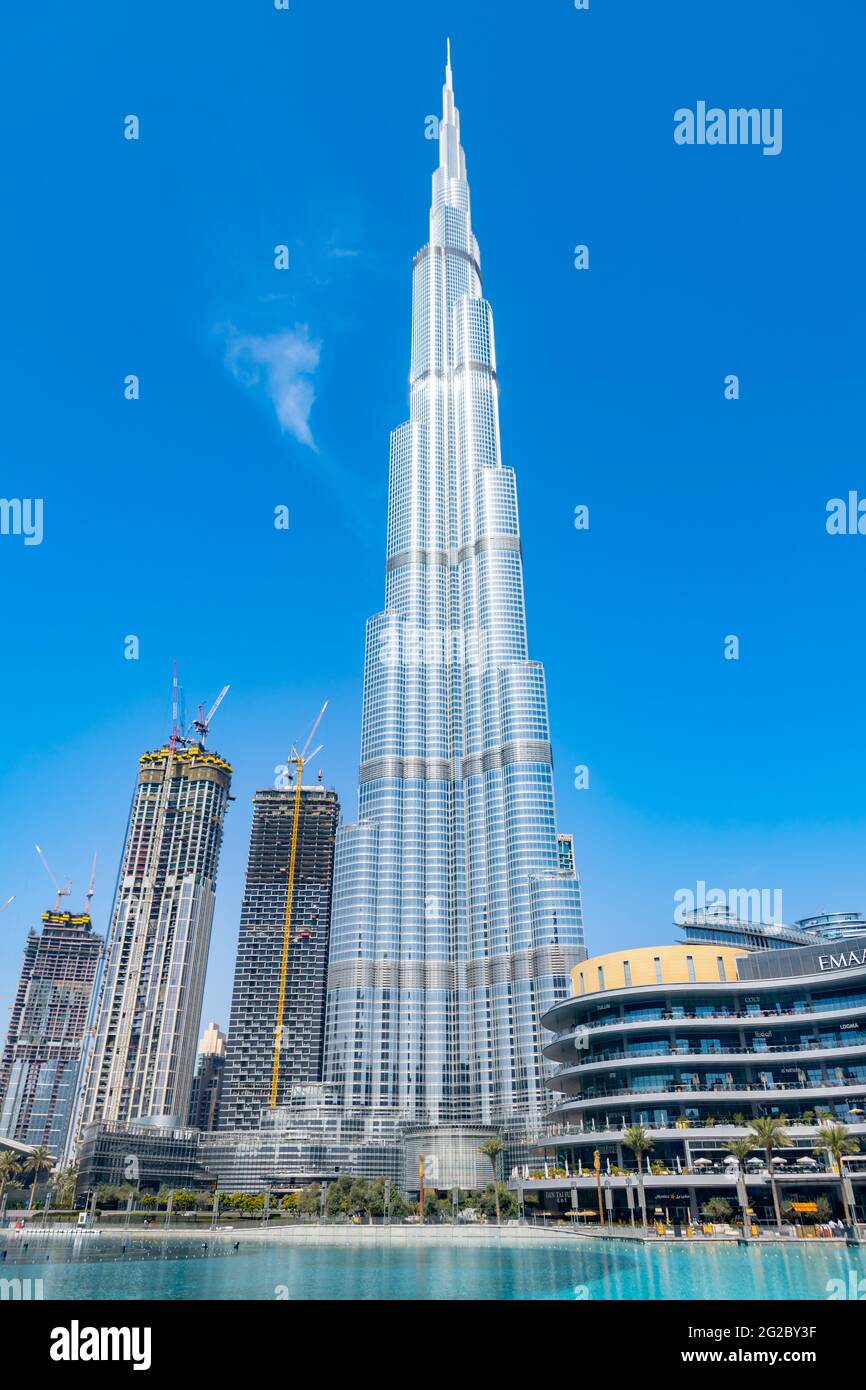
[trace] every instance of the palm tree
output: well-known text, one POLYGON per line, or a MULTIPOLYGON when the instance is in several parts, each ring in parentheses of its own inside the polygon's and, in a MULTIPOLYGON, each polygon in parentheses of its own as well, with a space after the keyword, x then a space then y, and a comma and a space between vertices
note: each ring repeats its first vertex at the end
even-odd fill
POLYGON ((55 1184, 55 1202, 62 1207, 72 1208, 74 1204, 75 1187, 77 1178, 77 1168, 74 1164, 65 1168, 58 1168, 54 1174, 55 1184))
MULTIPOLYGON (((727 1146, 727 1152, 731 1154, 737 1159, 739 1176, 745 1177, 745 1166, 750 1154, 754 1152, 755 1143, 747 1139, 734 1139, 727 1146)), ((751 1228, 747 1201, 743 1204, 743 1225, 744 1235, 748 1235, 751 1228)))
POLYGON ((21 1173, 21 1166, 12 1151, 3 1149, 0 1153, 0 1203, 2 1203, 6 1187, 12 1181, 21 1173))
POLYGON ((493 1180, 496 1216, 497 1225, 501 1224, 500 1212, 499 1191, 497 1177, 497 1167, 499 1155, 504 1151, 505 1145, 499 1135, 494 1135, 489 1138, 479 1147, 478 1152, 484 1155, 490 1160, 493 1172, 493 1180))
POLYGON ((859 1152, 859 1142, 849 1135, 847 1127, 841 1123, 825 1123, 820 1126, 814 1145, 816 1149, 826 1151, 832 1160, 834 1170, 838 1173, 846 1224, 851 1224, 851 1212, 844 1182, 842 1160, 844 1156, 859 1152))
POLYGON ((634 1152, 639 1170, 641 1168, 641 1156, 654 1148, 654 1142, 643 1125, 637 1124, 627 1129, 623 1135, 623 1144, 634 1152))
POLYGON ((23 1165, 24 1170, 33 1174, 28 1211, 32 1210, 34 1204, 40 1173, 44 1170, 52 1170, 56 1161, 46 1146, 37 1146, 30 1152, 23 1165))
POLYGON ((739 1172, 744 1173, 745 1169, 745 1165, 751 1153, 753 1153, 756 1147, 755 1143, 747 1139, 734 1139, 727 1146, 726 1152, 730 1153, 737 1159, 739 1172))
POLYGON ((777 1227, 781 1232, 782 1220, 775 1175, 773 1168, 773 1152, 777 1149, 791 1147, 793 1142, 787 1132, 788 1119, 784 1116, 766 1116, 752 1119, 749 1123, 749 1127, 758 1142, 753 1146, 763 1148, 770 1178, 777 1227))
POLYGON ((627 1129, 623 1136, 623 1144, 632 1150, 636 1160, 642 1221, 642 1225, 646 1226, 646 1205, 643 1181, 642 1156, 654 1148, 654 1142, 643 1125, 637 1124, 627 1129))

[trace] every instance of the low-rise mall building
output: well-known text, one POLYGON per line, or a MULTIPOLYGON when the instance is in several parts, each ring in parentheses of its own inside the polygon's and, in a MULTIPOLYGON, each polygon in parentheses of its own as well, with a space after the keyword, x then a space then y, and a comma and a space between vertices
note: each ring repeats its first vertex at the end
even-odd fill
MULTIPOLYGON (((614 952, 581 962, 572 972, 574 995, 548 1011, 542 1022, 552 1035, 543 1051, 556 1068, 547 1081, 557 1100, 541 1143, 541 1169, 522 1168, 515 1175, 527 1192, 535 1188, 547 1210, 594 1210, 600 1184, 608 1216, 620 1220, 634 1211, 637 1161, 624 1140, 630 1127, 643 1126, 653 1145, 641 1158, 641 1185, 649 1213, 677 1222, 695 1218, 709 1196, 727 1196, 736 1210, 741 1180, 758 1219, 772 1216, 771 1193, 765 1158, 757 1145, 740 1178, 738 1161, 728 1151, 731 1140, 749 1138, 748 1122, 759 1116, 784 1116, 792 1146, 778 1151, 773 1163, 783 1206, 810 1205, 821 1195, 828 1197, 834 1216, 842 1213, 841 1181, 825 1152, 815 1146, 821 1121, 843 1123, 866 1150, 866 940, 858 936, 801 946, 753 951, 729 946, 691 943, 614 952), (598 1152, 601 1184, 593 1168, 598 1152)), ((846 1162, 846 1193, 854 1204, 866 1203, 864 1162, 855 1156, 846 1162)))

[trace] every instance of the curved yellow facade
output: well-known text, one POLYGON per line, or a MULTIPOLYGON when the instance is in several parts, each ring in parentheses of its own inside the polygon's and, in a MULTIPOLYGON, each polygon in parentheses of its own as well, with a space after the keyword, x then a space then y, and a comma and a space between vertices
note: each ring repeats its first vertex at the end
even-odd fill
POLYGON ((748 954, 745 950, 728 946, 701 944, 675 944, 661 947, 642 947, 599 955, 580 963, 572 971, 573 993, 577 995, 655 984, 717 983, 737 980, 736 960, 748 954))

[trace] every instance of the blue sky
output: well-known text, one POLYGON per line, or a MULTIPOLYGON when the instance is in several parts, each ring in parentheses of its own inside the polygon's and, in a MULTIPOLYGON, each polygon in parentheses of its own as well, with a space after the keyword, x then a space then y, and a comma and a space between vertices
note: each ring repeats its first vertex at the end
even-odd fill
POLYGON ((0 787, 0 898, 18 897, 0 921, 0 1000, 11 1001, 25 932, 52 897, 32 847, 37 840, 82 900, 92 851, 100 852, 95 919, 105 929, 139 753, 168 734, 170 665, 177 656, 190 708, 232 683, 211 741, 237 768, 221 871, 205 1011, 226 1025, 253 789, 273 782, 273 770, 328 697, 322 764, 350 819, 355 813, 364 620, 382 604, 388 432, 407 416, 411 255, 424 243, 435 145, 424 139, 425 116, 438 110, 446 33, 450 36, 486 291, 495 310, 505 460, 518 471, 531 653, 548 668, 560 828, 575 832, 590 950, 670 939, 674 892, 702 880, 717 887, 782 887, 787 919, 818 909, 866 908, 863 593, 866 537, 826 535, 826 501, 866 487, 863 414, 864 330, 861 64, 866 20, 856 0, 620 3, 413 3, 292 0, 288 14, 259 2, 73 7, 51 0, 8 16, 0 86, 5 143, 2 497, 44 498, 44 543, 0 535, 4 623, 0 787), (675 145, 673 113, 696 104, 783 108, 783 152, 675 145), (574 271, 575 244, 590 245, 590 271, 574 271), (590 531, 574 531, 576 504, 591 506, 590 531), (140 400, 123 400, 126 374, 140 375, 140 400), (723 639, 740 636, 741 660, 723 660, 723 639), (277 243, 290 246, 291 270, 273 269, 277 243), (140 116, 140 141, 123 140, 126 115, 140 116), (740 400, 723 399, 726 374, 740 376, 740 400), (574 765, 589 765, 590 789, 574 790, 574 765), (140 637, 140 660, 123 659, 125 635, 140 637), (289 531, 273 529, 276 505, 289 506, 289 531))

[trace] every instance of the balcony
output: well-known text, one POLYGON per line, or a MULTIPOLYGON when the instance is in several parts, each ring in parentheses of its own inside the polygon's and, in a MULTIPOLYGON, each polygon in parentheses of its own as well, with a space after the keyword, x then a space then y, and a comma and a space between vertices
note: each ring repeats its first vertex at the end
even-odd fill
POLYGON ((674 1098, 688 1098, 693 1102, 713 1102, 726 1095, 730 1100, 784 1098, 790 1096, 812 1097, 820 1101, 830 1091, 860 1093, 866 1092, 866 1079, 823 1080, 820 1084, 805 1084, 781 1082, 765 1083, 745 1082, 715 1083, 711 1086, 676 1083, 660 1088, 642 1090, 633 1088, 601 1088, 592 1093, 584 1092, 557 1106, 556 1113, 566 1110, 595 1106, 602 1101, 614 1099, 637 1104, 662 1106, 674 1098))
MULTIPOLYGON (((710 1140, 716 1147, 726 1147, 732 1139, 753 1138, 752 1132, 747 1128, 731 1124, 707 1124, 695 1119, 672 1124, 656 1124, 646 1121, 641 1126, 659 1143, 668 1142, 681 1144, 685 1141, 699 1141, 705 1147, 710 1140)), ((613 1127, 564 1123, 549 1125, 545 1133, 532 1139, 535 1148, 554 1149, 567 1146, 571 1143, 593 1147, 621 1143, 629 1125, 613 1127)), ((794 1142, 794 1148, 783 1152, 790 1154, 800 1150, 811 1150, 819 1125, 805 1125, 794 1121, 785 1128, 794 1142)), ((866 1136, 866 1123, 852 1123, 848 1126, 850 1135, 860 1138, 862 1145, 866 1136)))
POLYGON ((577 1027, 585 1027, 588 1035, 615 1029, 630 1031, 656 1025, 683 1027, 690 1029, 717 1024, 743 1023, 756 1026, 784 1021, 793 1022, 804 1020, 814 1023, 817 1018, 832 1020, 835 1015, 843 1015, 845 1019, 866 1016, 866 1002, 860 1007, 843 1004, 837 1009, 825 1009, 809 1004, 801 1008, 754 1012, 730 1011, 718 1013, 683 1013, 663 1009, 637 1017, 625 1018, 620 1016, 604 1021, 570 1026, 552 1033, 545 1049, 574 1039, 577 1027))
POLYGON ((718 1064, 741 1062, 744 1058, 758 1062, 762 1057, 772 1057, 777 1061, 807 1057, 826 1062, 838 1055, 844 1056, 850 1049, 866 1050, 866 1031, 853 1035, 851 1040, 837 1040, 829 1046, 817 1040, 811 1045, 768 1044, 760 1046, 742 1047, 727 1046, 706 1050, 690 1047, 681 1048, 661 1046, 657 1049, 635 1053, 613 1051, 599 1055, 583 1057, 577 1052, 574 1061, 559 1062, 546 1080, 546 1085, 555 1090, 554 1078, 571 1074, 587 1075, 615 1064, 629 1067, 638 1066, 645 1062, 654 1063, 658 1058, 683 1059, 694 1059, 706 1065, 711 1061, 718 1064))

